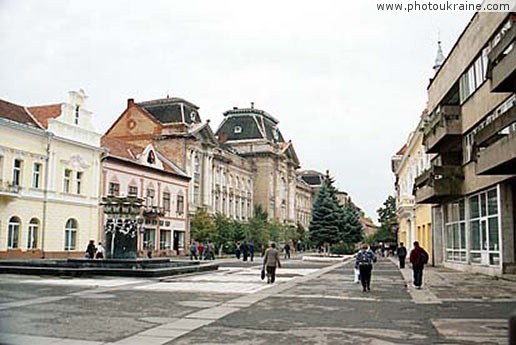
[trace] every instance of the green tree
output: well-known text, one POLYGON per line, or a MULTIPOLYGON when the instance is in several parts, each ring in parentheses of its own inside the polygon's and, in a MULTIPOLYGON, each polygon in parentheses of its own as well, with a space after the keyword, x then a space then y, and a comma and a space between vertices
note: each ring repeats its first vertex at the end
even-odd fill
POLYGON ((256 246, 260 246, 264 244, 270 240, 270 229, 271 225, 268 221, 268 215, 259 204, 254 208, 253 217, 243 226, 244 232, 244 237, 242 238, 248 241, 252 241, 256 246))
POLYGON ((355 208, 350 206, 343 207, 343 214, 341 230, 342 232, 340 236, 341 239, 344 243, 353 244, 353 245, 359 242, 363 239, 363 226, 360 220, 360 216, 358 212, 355 208))
POLYGON ((331 245, 339 242, 343 223, 343 209, 336 196, 336 189, 332 186, 333 182, 329 175, 328 171, 325 180, 316 197, 312 212, 312 218, 309 226, 310 240, 317 245, 331 245))
POLYGON ((377 210, 378 216, 378 220, 380 223, 380 229, 375 238, 379 241, 396 241, 396 235, 394 232, 396 228, 397 223, 396 206, 396 201, 394 196, 390 195, 384 202, 382 207, 377 210))
POLYGON ((203 241, 213 241, 217 240, 217 230, 215 224, 212 217, 205 208, 199 208, 196 213, 192 220, 191 224, 192 228, 192 239, 203 241))

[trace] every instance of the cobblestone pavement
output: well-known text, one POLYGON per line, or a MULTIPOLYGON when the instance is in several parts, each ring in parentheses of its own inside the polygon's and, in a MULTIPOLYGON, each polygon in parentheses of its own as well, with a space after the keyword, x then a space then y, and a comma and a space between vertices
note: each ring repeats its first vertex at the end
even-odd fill
POLYGON ((421 291, 410 287, 411 269, 399 270, 393 261, 384 258, 374 266, 371 292, 364 293, 353 281, 352 263, 310 262, 294 259, 285 262, 275 285, 268 285, 259 278, 260 262, 248 263, 223 260, 218 272, 165 279, 93 278, 89 279, 0 275, 0 344, 58 344, 83 345, 106 344, 114 345, 159 344, 196 345, 219 344, 471 344, 507 344, 508 317, 516 308, 516 282, 438 268, 425 268, 425 283, 421 291))

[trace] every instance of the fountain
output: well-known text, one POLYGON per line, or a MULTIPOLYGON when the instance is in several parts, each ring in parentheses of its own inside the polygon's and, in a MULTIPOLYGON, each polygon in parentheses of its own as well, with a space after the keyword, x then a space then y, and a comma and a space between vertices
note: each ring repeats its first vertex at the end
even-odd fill
POLYGON ((218 263, 203 263, 199 261, 172 260, 168 258, 160 258, 148 259, 138 258, 138 235, 141 231, 144 220, 140 215, 143 200, 136 197, 122 197, 110 196, 103 199, 102 204, 106 218, 105 231, 106 259, 88 259, 84 258, 60 260, 44 259, 38 260, 0 260, 0 273, 4 273, 85 276, 100 275, 138 277, 159 277, 214 270, 218 270, 218 263))

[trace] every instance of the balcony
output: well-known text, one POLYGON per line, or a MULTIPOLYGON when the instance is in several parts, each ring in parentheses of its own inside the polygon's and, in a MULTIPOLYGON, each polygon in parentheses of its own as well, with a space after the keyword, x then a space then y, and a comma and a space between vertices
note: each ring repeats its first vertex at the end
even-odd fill
POLYGON ((461 166, 448 166, 433 166, 416 178, 414 186, 416 203, 423 204, 429 204, 440 203, 444 201, 458 197, 461 195, 461 187, 464 176, 461 166))
POLYGON ((475 145, 478 151, 477 156, 476 173, 479 175, 495 175, 516 174, 516 105, 513 106, 479 131, 474 137, 475 145))
POLYGON ((9 181, 6 181, 0 180, 0 196, 3 197, 19 197, 20 195, 21 187, 18 185, 16 185, 9 181))
POLYGON ((440 153, 450 151, 456 151, 460 150, 462 141, 461 110, 460 106, 456 105, 444 105, 439 107, 434 115, 430 120, 425 127, 424 136, 424 143, 427 153, 440 153))
POLYGON ((165 215, 165 211, 163 207, 151 206, 145 206, 143 209, 143 215, 146 217, 151 218, 160 217, 165 215))
POLYGON ((491 80, 491 92, 514 92, 516 89, 516 21, 513 20, 511 27, 502 37, 498 44, 494 46, 489 55, 489 60, 488 75, 491 80))

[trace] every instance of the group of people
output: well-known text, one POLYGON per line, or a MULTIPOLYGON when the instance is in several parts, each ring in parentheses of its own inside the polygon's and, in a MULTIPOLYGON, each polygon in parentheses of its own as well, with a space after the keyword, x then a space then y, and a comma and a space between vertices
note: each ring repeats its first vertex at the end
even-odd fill
POLYGON ((90 240, 86 250, 85 258, 90 259, 104 259, 105 257, 105 250, 100 241, 97 246, 95 246, 94 241, 90 240))
POLYGON ((190 247, 190 260, 215 260, 215 247, 212 241, 204 242, 204 245, 202 241, 193 241, 190 247))
MULTIPOLYGON (((355 268, 357 271, 364 292, 370 291, 371 277, 373 265, 377 260, 375 253, 370 248, 367 244, 364 244, 356 255, 355 268)), ((420 289, 423 281, 423 271, 424 267, 428 262, 428 254, 419 244, 416 240, 413 244, 414 247, 410 253, 409 260, 412 265, 413 273, 413 284, 416 289, 420 289)), ((404 268, 407 254, 407 250, 402 242, 400 245, 397 250, 400 265, 400 269, 404 268)))
POLYGON ((251 242, 247 243, 247 241, 243 241, 241 244, 238 240, 235 244, 235 255, 238 260, 240 260, 241 255, 243 260, 243 261, 247 261, 249 257, 251 263, 254 259, 255 247, 253 243, 251 242))

